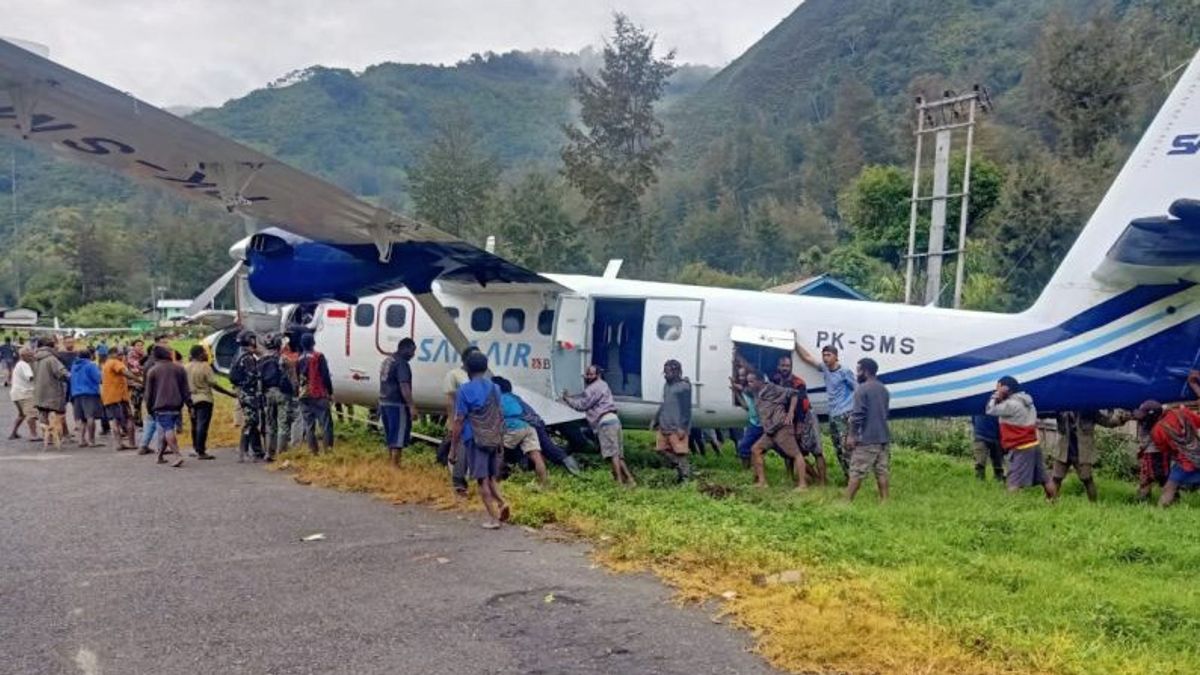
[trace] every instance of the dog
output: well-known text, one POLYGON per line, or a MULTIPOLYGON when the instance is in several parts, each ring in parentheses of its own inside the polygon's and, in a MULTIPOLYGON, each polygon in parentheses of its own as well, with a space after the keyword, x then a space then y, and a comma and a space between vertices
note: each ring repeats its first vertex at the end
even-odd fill
POLYGON ((44 449, 49 449, 52 442, 56 448, 62 448, 62 420, 59 413, 55 411, 45 411, 44 416, 42 432, 43 445, 44 449))

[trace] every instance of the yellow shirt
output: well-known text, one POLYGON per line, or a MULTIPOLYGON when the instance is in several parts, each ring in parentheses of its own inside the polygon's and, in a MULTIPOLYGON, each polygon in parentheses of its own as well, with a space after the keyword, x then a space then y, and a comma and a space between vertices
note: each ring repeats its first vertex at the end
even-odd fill
POLYGON ((104 361, 101 373, 101 400, 104 405, 110 405, 130 400, 129 386, 126 377, 126 366, 119 358, 110 358, 104 361))

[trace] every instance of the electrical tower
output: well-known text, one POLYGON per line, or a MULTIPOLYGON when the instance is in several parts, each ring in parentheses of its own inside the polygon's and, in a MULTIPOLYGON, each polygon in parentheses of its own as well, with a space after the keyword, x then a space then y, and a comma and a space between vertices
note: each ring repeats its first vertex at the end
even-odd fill
POLYGON ((975 84, 971 93, 960 95, 948 90, 937 101, 926 101, 919 96, 916 100, 916 143, 905 280, 905 302, 912 304, 916 258, 926 258, 926 289, 923 303, 937 305, 941 294, 943 259, 948 255, 956 255, 956 268, 953 307, 960 307, 965 264, 966 234, 969 206, 972 145, 977 114, 989 112, 992 106, 987 89, 975 84), (965 144, 963 177, 958 193, 949 193, 949 173, 953 135, 956 130, 965 130, 965 144), (944 250, 944 243, 948 200, 958 198, 961 202, 958 243, 956 249, 944 250), (928 134, 934 136, 932 193, 926 196, 921 195, 921 168, 923 160, 923 141, 928 134), (922 202, 931 202, 929 240, 927 253, 915 252, 917 226, 922 202))

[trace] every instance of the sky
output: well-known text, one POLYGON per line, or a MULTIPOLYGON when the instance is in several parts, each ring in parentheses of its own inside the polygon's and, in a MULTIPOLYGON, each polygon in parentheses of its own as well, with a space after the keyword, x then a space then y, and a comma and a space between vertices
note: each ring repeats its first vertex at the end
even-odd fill
POLYGON ((386 61, 452 64, 476 52, 542 48, 570 51, 601 44, 615 10, 623 12, 658 37, 661 49, 676 48, 678 61, 721 66, 738 56, 795 9, 802 0, 639 0, 624 4, 562 0, 201 0, 0 0, 0 35, 46 44, 53 60, 159 106, 212 106, 243 95, 291 71, 317 65, 355 69, 386 61))

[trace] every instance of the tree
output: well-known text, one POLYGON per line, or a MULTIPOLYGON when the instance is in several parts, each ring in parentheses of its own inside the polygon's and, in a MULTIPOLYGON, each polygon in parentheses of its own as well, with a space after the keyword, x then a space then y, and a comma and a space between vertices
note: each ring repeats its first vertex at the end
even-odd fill
MULTIPOLYGON (((911 173, 896 166, 867 166, 850 184, 842 194, 843 214, 856 244, 869 254, 879 257, 892 264, 899 264, 907 251, 912 183, 911 173)), ((977 156, 972 158, 970 201, 968 205, 968 234, 974 224, 982 220, 998 203, 1005 173, 998 165, 977 156)), ((947 199, 946 248, 956 248, 961 199, 947 199)), ((917 230, 917 248, 922 251, 927 247, 929 220, 928 202, 924 203, 917 230)), ((950 192, 956 192, 961 184, 964 159, 960 156, 952 158, 949 176, 950 192)), ((921 193, 926 196, 931 193, 930 178, 927 172, 921 193)))
POLYGON ((410 174, 410 187, 418 218, 451 234, 466 238, 482 235, 492 197, 497 186, 499 171, 495 159, 481 152, 469 119, 460 115, 449 115, 438 127, 437 133, 429 145, 418 168, 410 174))
POLYGON ((1026 306, 1037 297, 1082 228, 1092 208, 1083 194, 1087 188, 1076 184, 1078 171, 1044 154, 1017 166, 1007 181, 998 207, 992 218, 992 228, 998 266, 1017 307, 1026 306))
POLYGON ((586 219, 605 239, 607 252, 624 258, 635 271, 642 271, 651 256, 652 234, 643 217, 640 200, 655 181, 669 143, 654 108, 674 70, 674 50, 661 59, 654 56, 655 39, 620 13, 614 15, 614 34, 603 50, 603 66, 595 78, 579 70, 570 83, 581 108, 580 115, 584 130, 570 124, 563 127, 567 142, 561 152, 566 179, 589 201, 586 219))
POLYGON ((496 230, 501 254, 535 270, 562 271, 580 271, 586 267, 587 258, 584 252, 578 229, 565 211, 559 186, 544 173, 532 172, 510 188, 499 210, 496 230))
MULTIPOLYGON (((912 178, 897 166, 867 166, 848 187, 842 197, 844 221, 849 228, 854 241, 864 252, 878 256, 893 264, 898 264, 907 250, 912 186, 912 178)), ((927 232, 921 238, 926 241, 927 232)))
POLYGON ((66 314, 65 321, 70 325, 76 327, 105 328, 114 328, 127 327, 134 322, 142 318, 141 311, 135 307, 124 303, 111 301, 100 301, 86 304, 66 314))
POLYGON ((1056 16, 1044 29, 1033 59, 1035 91, 1042 98, 1046 113, 1057 127, 1059 153, 1078 158, 1087 157, 1101 143, 1128 130, 1136 94, 1133 86, 1146 75, 1145 45, 1135 23, 1132 27, 1106 12, 1081 25, 1061 15, 1056 16))
POLYGON ((761 290, 765 284, 764 279, 752 275, 742 276, 727 273, 713 268, 702 262, 694 262, 687 265, 678 273, 675 279, 677 283, 692 285, 731 288, 750 290, 761 290))

